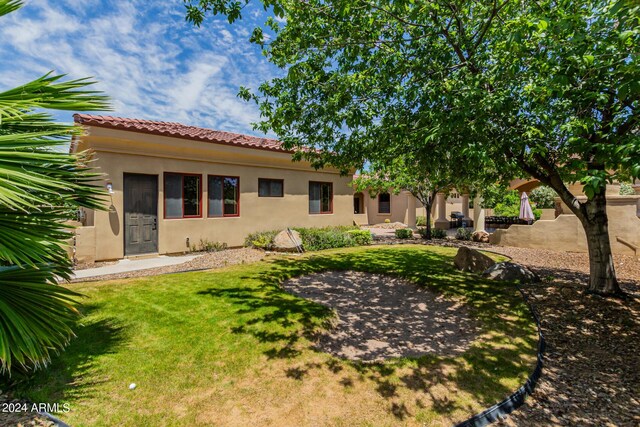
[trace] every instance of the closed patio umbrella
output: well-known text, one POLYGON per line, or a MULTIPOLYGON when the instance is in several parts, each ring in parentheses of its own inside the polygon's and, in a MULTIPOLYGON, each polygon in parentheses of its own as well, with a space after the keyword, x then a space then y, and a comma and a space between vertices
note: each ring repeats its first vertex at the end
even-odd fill
POLYGON ((534 219, 535 218, 527 195, 524 191, 521 196, 520 212, 519 217, 521 219, 529 221, 534 219))

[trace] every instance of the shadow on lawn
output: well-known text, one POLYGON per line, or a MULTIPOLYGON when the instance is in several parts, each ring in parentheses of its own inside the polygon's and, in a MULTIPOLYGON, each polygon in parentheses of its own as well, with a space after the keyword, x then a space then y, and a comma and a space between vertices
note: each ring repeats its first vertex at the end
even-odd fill
POLYGON ((323 326, 328 326, 333 318, 331 309, 284 292, 280 283, 290 278, 330 270, 352 270, 397 275, 454 299, 462 299, 471 310, 471 315, 480 321, 482 330, 489 338, 476 343, 459 357, 449 358, 432 355, 409 359, 405 358, 389 360, 381 363, 365 363, 333 359, 325 363, 309 362, 286 368, 285 376, 302 382, 314 369, 326 369, 335 375, 336 381, 345 388, 352 387, 355 382, 367 379, 374 382, 380 396, 389 401, 389 410, 397 419, 402 420, 414 415, 397 393, 399 387, 424 393, 425 401, 418 399, 413 406, 427 408, 444 415, 460 410, 473 414, 472 408, 465 403, 429 393, 434 386, 445 382, 471 394, 484 405, 489 406, 513 392, 499 380, 505 377, 515 377, 532 369, 536 342, 532 321, 527 307, 514 287, 487 281, 453 269, 451 251, 434 249, 398 248, 375 248, 364 252, 318 253, 305 258, 279 258, 269 261, 269 268, 242 278, 260 283, 258 287, 234 288, 212 288, 198 293, 224 299, 239 306, 237 313, 251 318, 243 325, 232 328, 231 333, 252 335, 260 342, 274 345, 264 353, 270 358, 296 358, 304 348, 299 341, 303 337, 314 340, 323 326), (358 375, 353 377, 342 372, 344 362, 354 367, 358 375), (522 360, 522 354, 531 356, 531 364, 522 360), (524 340, 512 340, 514 336, 524 337, 524 340))
POLYGON ((122 328, 118 326, 111 319, 103 319, 87 322, 86 316, 101 308, 97 305, 90 304, 80 307, 84 317, 79 320, 77 326, 73 328, 76 334, 64 351, 52 357, 52 361, 45 369, 25 374, 21 373, 9 378, 0 378, 0 384, 11 384, 10 388, 17 398, 28 397, 31 401, 50 402, 58 402, 71 398, 85 398, 91 396, 91 391, 97 382, 87 382, 83 379, 94 366, 94 358, 101 355, 115 352, 122 341, 122 328))

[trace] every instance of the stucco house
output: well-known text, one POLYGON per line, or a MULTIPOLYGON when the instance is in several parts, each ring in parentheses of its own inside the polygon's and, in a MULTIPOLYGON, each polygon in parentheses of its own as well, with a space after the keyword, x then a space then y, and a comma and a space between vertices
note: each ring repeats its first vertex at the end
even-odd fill
POLYGON ((104 184, 109 193, 106 211, 84 211, 81 216, 81 226, 75 231, 75 257, 80 261, 107 260, 131 256, 185 252, 202 240, 240 246, 250 232, 298 226, 317 227, 354 224, 353 191, 349 185, 351 176, 340 176, 338 170, 330 168, 315 170, 307 162, 292 162, 292 152, 284 149, 278 140, 218 131, 175 123, 82 114, 74 114, 75 122, 86 128, 86 135, 75 139, 70 148, 71 152, 89 150, 93 152, 94 166, 104 174, 104 184))
MULTIPOLYGON (((425 208, 409 191, 403 190, 397 194, 389 193, 369 194, 369 191, 354 193, 354 221, 360 225, 370 225, 382 223, 387 219, 391 222, 401 222, 413 228, 416 224, 416 217, 426 216, 425 208)), ((431 213, 434 224, 437 228, 449 229, 452 212, 461 213, 465 216, 467 223, 472 224, 473 209, 469 209, 469 194, 459 194, 455 189, 447 194, 439 193, 434 202, 431 213)))

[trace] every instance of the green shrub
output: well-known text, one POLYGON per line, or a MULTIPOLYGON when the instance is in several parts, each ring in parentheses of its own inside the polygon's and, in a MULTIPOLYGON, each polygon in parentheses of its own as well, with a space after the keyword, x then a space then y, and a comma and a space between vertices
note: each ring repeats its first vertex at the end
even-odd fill
POLYGON ((413 231, 409 228, 405 228, 403 229, 396 229, 395 232, 396 237, 402 239, 412 238, 413 236, 413 231))
MULTIPOLYGON (((504 196, 503 201, 497 204, 494 209, 494 215, 499 216, 514 217, 518 217, 520 213, 520 193, 516 190, 512 190, 514 191, 510 191, 504 196)), ((537 207, 532 209, 533 213, 536 220, 540 219, 542 212, 542 210, 537 207)))
POLYGON ((419 227, 426 227, 427 223, 426 222, 426 216, 417 216, 416 219, 416 226, 419 227))
POLYGON ((260 249, 268 250, 273 248, 273 243, 275 236, 280 232, 277 230, 273 230, 269 231, 264 231, 252 233, 247 236, 245 240, 245 246, 252 247, 260 249))
POLYGON ((301 237, 304 249, 310 251, 314 251, 326 249, 348 247, 353 245, 353 240, 346 230, 344 230, 334 227, 326 227, 324 228, 296 228, 295 230, 299 232, 301 237))
MULTIPOLYGON (((326 249, 348 247, 354 246, 367 245, 372 243, 372 237, 370 231, 366 230, 361 230, 356 226, 332 226, 334 227, 314 228, 294 228, 300 235, 304 249, 308 251, 314 251, 326 249)), ((245 240, 245 246, 268 250, 273 249, 273 243, 275 237, 281 230, 273 230, 253 233, 247 236, 245 240)))
MULTIPOLYGON (((437 229, 435 228, 431 228, 431 238, 437 239, 441 239, 446 237, 447 235, 446 230, 437 229)), ((418 232, 422 238, 426 239, 427 237, 427 228, 425 227, 420 227, 419 229, 418 227, 418 232)))
POLYGON ((200 239, 199 245, 193 245, 191 248, 192 251, 219 252, 228 248, 227 244, 222 242, 213 242, 206 239, 200 239))
POLYGON ((539 186, 531 191, 529 194, 529 199, 537 208, 542 209, 549 209, 555 207, 555 197, 557 197, 557 193, 550 187, 546 186, 539 186))
POLYGON ((472 231, 471 229, 463 228, 462 227, 457 229, 456 235, 456 239, 461 240, 471 240, 472 231))
POLYGON ((371 232, 368 230, 349 230, 346 232, 351 238, 354 246, 359 246, 370 245, 373 240, 371 232))
POLYGON ((447 234, 447 232, 446 230, 433 228, 431 231, 432 237, 432 238, 441 239, 446 238, 447 234))
POLYGON ((622 182, 621 184, 620 182, 620 187, 619 194, 622 195, 635 195, 635 191, 631 184, 622 182))

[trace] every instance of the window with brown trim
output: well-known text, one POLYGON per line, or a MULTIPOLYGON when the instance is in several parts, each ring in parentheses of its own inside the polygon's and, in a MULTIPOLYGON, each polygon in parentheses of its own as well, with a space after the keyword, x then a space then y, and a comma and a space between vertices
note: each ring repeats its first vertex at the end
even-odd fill
POLYGON ((390 198, 390 194, 388 193, 381 193, 378 197, 378 205, 379 209, 378 212, 382 214, 387 214, 391 213, 390 198))
POLYGON ((329 214, 333 212, 333 187, 332 183, 322 182, 317 182, 309 181, 309 214, 329 214))
POLYGON ((258 178, 258 197, 284 197, 284 192, 283 188, 284 186, 284 181, 281 179, 276 179, 258 178))
POLYGON ((168 219, 189 218, 197 218, 202 216, 202 176, 197 174, 164 173, 164 217, 168 219))
POLYGON ((225 176, 220 176, 208 175, 208 217, 234 217, 240 215, 240 200, 239 177, 225 176))

